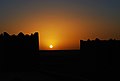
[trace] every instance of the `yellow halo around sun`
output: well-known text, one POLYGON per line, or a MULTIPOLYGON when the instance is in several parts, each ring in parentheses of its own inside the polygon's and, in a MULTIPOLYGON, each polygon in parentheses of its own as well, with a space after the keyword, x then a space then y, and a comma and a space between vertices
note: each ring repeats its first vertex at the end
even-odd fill
POLYGON ((48 47, 52 49, 53 47, 53 45, 51 45, 48 47))

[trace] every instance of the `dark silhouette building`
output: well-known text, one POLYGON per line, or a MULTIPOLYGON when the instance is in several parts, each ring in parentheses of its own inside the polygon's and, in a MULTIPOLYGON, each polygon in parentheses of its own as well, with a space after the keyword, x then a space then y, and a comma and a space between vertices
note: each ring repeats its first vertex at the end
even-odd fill
POLYGON ((0 60, 1 64, 0 62, 1 66, 1 70, 2 68, 6 70, 6 71, 9 70, 7 71, 15 70, 17 71, 22 70, 26 68, 27 69, 32 68, 30 67, 34 66, 36 58, 38 54, 39 50, 39 41, 38 34, 37 32, 33 34, 29 35, 25 35, 21 32, 17 35, 9 35, 9 34, 5 32, 1 34, 0 35, 0 54, 1 62, 0 60))
POLYGON ((93 51, 100 50, 111 51, 115 50, 113 51, 116 51, 120 49, 120 40, 114 40, 116 39, 112 40, 114 39, 106 40, 101 40, 97 38, 94 40, 89 40, 89 39, 86 41, 80 40, 80 49, 83 50, 95 50, 93 51))
POLYGON ((111 39, 109 40, 101 40, 97 38, 94 40, 92 40, 88 39, 87 41, 81 40, 80 41, 80 49, 82 53, 82 55, 81 56, 83 65, 88 71, 89 72, 93 73, 93 72, 97 73, 96 76, 97 78, 98 76, 99 80, 102 75, 102 78, 100 79, 106 78, 112 77, 112 70, 113 72, 112 67, 114 62, 113 61, 114 56, 118 56, 116 55, 120 53, 119 49, 120 51, 120 40, 111 39))

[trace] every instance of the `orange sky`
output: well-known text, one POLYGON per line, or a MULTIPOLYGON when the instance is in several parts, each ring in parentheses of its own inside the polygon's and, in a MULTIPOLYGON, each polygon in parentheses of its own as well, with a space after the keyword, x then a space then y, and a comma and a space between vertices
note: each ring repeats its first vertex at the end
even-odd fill
MULTIPOLYGON (((68 5, 65 3, 63 8, 63 6, 56 7, 52 5, 52 8, 47 7, 48 5, 45 7, 44 5, 40 6, 37 7, 40 8, 41 8, 44 6, 44 8, 40 10, 36 10, 38 8, 36 8, 32 10, 31 9, 31 5, 29 9, 28 6, 24 8, 19 10, 19 9, 8 10, 6 14, 4 12, 5 17, 2 15, 0 15, 1 19, 0 20, 0 32, 2 32, 6 31, 11 34, 17 34, 20 32, 24 32, 22 33, 28 34, 36 32, 39 32, 40 49, 43 50, 51 50, 48 46, 52 44, 54 46, 52 50, 64 50, 79 49, 79 42, 82 38, 83 39, 85 40, 89 38, 92 39, 98 38, 105 39, 113 38, 120 39, 120 31, 119 33, 120 27, 119 21, 120 16, 113 15, 111 14, 115 12, 109 13, 112 11, 105 11, 104 8, 96 9, 92 7, 91 8, 88 6, 82 6, 78 8, 77 3, 71 4, 73 3, 69 3, 69 5, 68 5), (106 13, 111 16, 105 16, 105 12, 106 13), (67 8, 66 9, 66 4, 67 6, 67 8), (99 12, 97 11, 102 10, 99 12)), ((0 9, 3 8, 2 6, 0 9)), ((33 7, 36 5, 32 6, 33 7)))
MULTIPOLYGON (((55 47, 52 50, 57 50, 62 49, 60 50, 69 49, 79 49, 79 40, 82 39, 89 39, 87 38, 95 39, 95 37, 96 37, 108 39, 110 34, 112 38, 111 31, 105 32, 106 31, 105 28, 107 24, 107 22, 102 22, 104 21, 95 19, 97 20, 90 19, 90 17, 87 17, 87 19, 83 17, 77 18, 67 12, 60 13, 50 12, 51 11, 47 12, 43 12, 42 14, 32 15, 34 14, 28 15, 20 19, 17 19, 17 18, 14 20, 9 22, 6 26, 7 26, 11 27, 11 29, 8 30, 11 34, 16 33, 23 32, 27 34, 29 34, 37 31, 38 33, 39 31, 40 49, 45 50, 51 50, 49 47, 50 43, 51 44, 55 47), (104 28, 100 28, 100 26, 104 26, 104 28), (13 26, 16 29, 12 29, 13 26), (56 14, 54 15, 53 13, 54 13, 56 14), (98 26, 97 27, 97 28, 94 27, 98 26)), ((108 25, 111 26, 112 26, 112 24, 108 25)), ((114 38, 114 35, 113 36, 114 38)))

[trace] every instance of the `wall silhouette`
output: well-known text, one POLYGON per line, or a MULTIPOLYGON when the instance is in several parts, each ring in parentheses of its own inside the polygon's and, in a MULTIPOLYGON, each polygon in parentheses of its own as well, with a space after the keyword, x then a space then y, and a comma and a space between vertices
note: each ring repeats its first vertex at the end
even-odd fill
POLYGON ((39 50, 39 42, 38 33, 36 32, 33 34, 29 35, 25 35, 21 32, 17 35, 9 35, 9 34, 5 32, 1 34, 0 35, 0 50, 1 48, 0 53, 1 61, 1 65, 2 71, 4 68, 7 72, 8 69, 8 71, 15 70, 17 71, 25 69, 26 68, 27 70, 29 66, 30 69, 33 65, 34 63, 35 65, 35 60, 38 54, 39 50))
POLYGON ((89 39, 86 41, 80 40, 80 49, 83 50, 92 50, 90 51, 95 50, 93 51, 97 50, 101 50, 110 51, 114 51, 112 50, 116 51, 120 49, 120 40, 114 40, 116 39, 112 40, 114 39, 106 40, 101 40, 97 38, 95 40, 91 40, 89 39))
POLYGON ((96 76, 96 78, 102 79, 104 78, 100 78, 101 76, 105 78, 110 78, 108 77, 112 76, 112 70, 113 72, 112 68, 114 61, 113 63, 113 58, 117 58, 113 56, 117 56, 120 52, 120 40, 111 39, 109 40, 101 40, 97 38, 94 40, 92 40, 88 39, 87 41, 81 40, 80 41, 80 49, 82 53, 81 57, 83 65, 88 71, 90 74, 91 72, 95 74, 96 73, 97 73, 96 76))

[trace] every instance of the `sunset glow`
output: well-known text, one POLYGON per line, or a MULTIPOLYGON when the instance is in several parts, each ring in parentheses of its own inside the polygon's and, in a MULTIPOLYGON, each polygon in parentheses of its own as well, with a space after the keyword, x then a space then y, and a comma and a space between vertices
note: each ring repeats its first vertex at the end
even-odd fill
POLYGON ((112 0, 109 0, 109 4, 106 0, 103 1, 99 0, 52 0, 21 0, 17 1, 5 0, 1 0, 0 3, 0 13, 1 11, 0 18, 0 32, 4 32, 5 31, 11 34, 17 34, 20 32, 24 32, 22 33, 28 34, 36 32, 36 31, 39 32, 39 44, 40 50, 51 50, 49 45, 51 45, 55 46, 52 50, 63 50, 80 49, 79 40, 84 39, 82 40, 91 39, 95 39, 96 37, 102 39, 107 39, 111 38, 120 39, 120 22, 119 24, 120 18, 120 14, 119 10, 120 6, 120 0, 116 1, 112 0))
POLYGON ((53 45, 48 46, 52 49, 53 47, 53 45))

